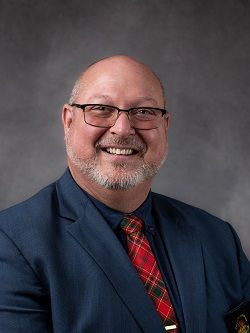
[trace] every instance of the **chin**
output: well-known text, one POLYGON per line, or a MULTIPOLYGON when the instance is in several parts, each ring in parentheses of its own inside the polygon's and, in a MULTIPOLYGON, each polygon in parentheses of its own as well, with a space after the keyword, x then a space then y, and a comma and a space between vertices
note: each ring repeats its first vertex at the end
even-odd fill
POLYGON ((120 170, 118 171, 117 169, 112 172, 108 172, 106 173, 101 170, 97 168, 93 168, 87 172, 88 178, 93 182, 104 188, 115 191, 125 191, 135 187, 151 179, 158 171, 158 167, 150 166, 144 164, 139 167, 130 171, 126 169, 120 170))

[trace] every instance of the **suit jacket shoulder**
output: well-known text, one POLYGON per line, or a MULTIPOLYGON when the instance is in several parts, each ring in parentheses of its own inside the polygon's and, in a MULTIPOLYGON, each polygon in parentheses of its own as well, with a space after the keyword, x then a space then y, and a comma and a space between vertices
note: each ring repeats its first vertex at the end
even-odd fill
POLYGON ((165 215, 167 221, 167 217, 177 225, 185 227, 185 226, 189 226, 195 229, 200 240, 204 257, 209 256, 214 262, 218 262, 218 267, 223 267, 232 265, 231 267, 235 266, 235 270, 239 269, 244 293, 246 298, 250 300, 250 266, 249 261, 242 248, 240 240, 237 234, 231 224, 201 209, 172 198, 159 194, 153 192, 153 200, 155 208, 160 216, 165 215))

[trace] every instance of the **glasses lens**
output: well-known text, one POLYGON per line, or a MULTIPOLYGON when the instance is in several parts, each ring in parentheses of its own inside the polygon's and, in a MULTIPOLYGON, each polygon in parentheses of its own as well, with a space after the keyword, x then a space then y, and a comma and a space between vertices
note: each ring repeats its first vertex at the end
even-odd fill
POLYGON ((86 123, 87 123, 94 126, 103 127, 109 127, 113 126, 116 120, 118 111, 115 107, 103 105, 99 105, 95 104, 96 105, 86 105, 85 110, 85 119, 86 123))
POLYGON ((162 111, 158 109, 154 108, 148 108, 142 107, 144 108, 137 108, 131 109, 130 114, 130 118, 131 124, 134 128, 141 129, 151 129, 156 128, 159 126, 162 116, 162 111))

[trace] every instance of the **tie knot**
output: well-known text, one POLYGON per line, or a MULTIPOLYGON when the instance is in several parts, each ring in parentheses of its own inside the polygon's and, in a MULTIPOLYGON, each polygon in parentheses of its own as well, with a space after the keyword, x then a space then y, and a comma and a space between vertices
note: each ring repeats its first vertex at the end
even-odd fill
POLYGON ((121 223, 121 227, 127 235, 128 235, 135 232, 141 231, 143 223, 143 222, 141 219, 134 215, 125 215, 121 223))

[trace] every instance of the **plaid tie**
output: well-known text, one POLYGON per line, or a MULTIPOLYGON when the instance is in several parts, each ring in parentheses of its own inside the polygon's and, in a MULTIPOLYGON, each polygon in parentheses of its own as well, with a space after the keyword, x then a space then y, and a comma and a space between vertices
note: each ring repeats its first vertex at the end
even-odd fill
POLYGON ((177 321, 173 307, 170 298, 163 280, 155 258, 149 243, 146 237, 141 231, 143 223, 143 221, 134 215, 125 215, 121 223, 121 227, 127 236, 128 254, 134 266, 138 273, 140 278, 144 284, 148 294, 151 298, 163 322, 166 331, 173 333, 177 333, 177 321))

